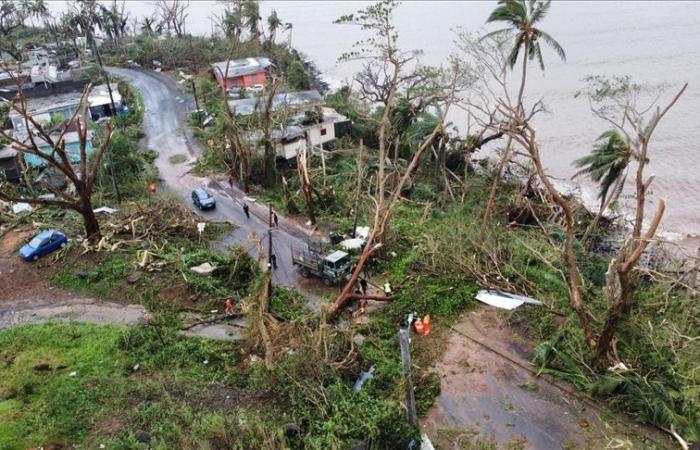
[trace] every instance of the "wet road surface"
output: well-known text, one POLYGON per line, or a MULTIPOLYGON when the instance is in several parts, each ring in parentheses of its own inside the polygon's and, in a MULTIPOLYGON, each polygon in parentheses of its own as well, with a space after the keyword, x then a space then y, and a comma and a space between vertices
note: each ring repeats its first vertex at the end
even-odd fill
MULTIPOLYGON (((256 259, 258 255, 258 241, 262 241, 262 248, 266 256, 268 251, 268 207, 246 199, 246 195, 236 187, 231 188, 223 177, 219 179, 198 177, 189 173, 190 164, 201 152, 187 125, 188 113, 194 109, 193 98, 181 91, 177 83, 164 74, 143 70, 110 68, 109 72, 132 83, 142 94, 145 108, 143 124, 148 148, 159 153, 155 162, 164 186, 185 204, 207 220, 230 222, 238 227, 235 231, 221 239, 217 245, 221 251, 237 243, 243 246, 256 259), (191 198, 192 189, 203 186, 209 188, 217 202, 215 209, 204 212, 198 210, 193 204, 191 198), (250 209, 250 218, 246 218, 242 206, 246 202, 250 209), (185 162, 173 163, 184 156, 185 162)), ((308 230, 301 229, 283 216, 280 212, 276 212, 280 221, 280 228, 272 230, 273 242, 273 252, 277 258, 278 269, 274 271, 273 280, 275 284, 298 288, 308 299, 312 308, 319 309, 322 303, 321 294, 333 292, 321 288, 319 283, 302 278, 291 260, 290 246, 305 247, 308 230)))

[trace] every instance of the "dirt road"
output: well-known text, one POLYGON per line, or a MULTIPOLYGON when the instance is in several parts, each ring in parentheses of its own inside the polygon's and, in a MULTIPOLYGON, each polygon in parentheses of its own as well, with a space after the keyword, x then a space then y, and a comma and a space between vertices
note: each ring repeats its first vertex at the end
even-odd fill
MULTIPOLYGON (((217 221, 228 221, 239 226, 234 232, 221 240, 221 247, 229 246, 237 242, 247 248, 253 257, 257 257, 258 249, 256 241, 262 239, 263 250, 267 253, 268 207, 245 199, 245 193, 215 179, 197 177, 189 173, 190 165, 186 163, 197 157, 201 151, 188 131, 188 112, 194 109, 193 98, 181 91, 177 83, 166 75, 150 71, 119 68, 109 68, 110 73, 129 81, 141 92, 145 106, 144 129, 148 148, 158 152, 156 164, 164 186, 186 204, 206 219, 217 221), (195 208, 190 198, 192 188, 207 186, 215 196, 217 203, 215 210, 202 212, 195 208), (247 219, 241 207, 244 202, 250 206, 251 217, 247 219)), ((326 292, 315 282, 303 279, 291 262, 290 246, 305 246, 308 230, 304 230, 278 212, 281 227, 273 230, 273 252, 277 257, 278 268, 273 275, 273 283, 300 289, 310 300, 311 306, 319 307, 320 293, 326 292)))
POLYGON ((641 441, 644 435, 653 435, 656 442, 666 442, 665 438, 644 427, 623 423, 600 406, 583 401, 566 391, 574 391, 563 383, 552 384, 543 377, 536 377, 528 370, 531 350, 529 344, 513 332, 501 315, 493 308, 484 307, 466 313, 450 334, 446 352, 434 368, 442 375, 441 391, 433 407, 421 422, 422 429, 443 449, 480 448, 478 441, 494 443, 497 448, 550 449, 655 448, 652 441, 641 441), (469 337, 486 344, 500 354, 492 352, 469 337))

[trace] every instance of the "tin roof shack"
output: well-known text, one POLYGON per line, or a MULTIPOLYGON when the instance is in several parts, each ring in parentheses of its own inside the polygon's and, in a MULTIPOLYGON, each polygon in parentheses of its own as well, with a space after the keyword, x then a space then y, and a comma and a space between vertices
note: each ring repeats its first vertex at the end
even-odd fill
POLYGON ((0 149, 0 177, 9 181, 18 181, 21 176, 21 168, 17 157, 18 151, 9 146, 0 149))
POLYGON ((213 73, 219 85, 228 90, 233 87, 244 88, 248 88, 257 85, 265 85, 267 80, 268 71, 272 65, 268 58, 260 57, 252 57, 236 60, 231 60, 228 64, 228 71, 225 75, 227 68, 227 61, 216 62, 211 65, 213 73))
MULTIPOLYGON (((34 118, 39 123, 55 119, 59 114, 65 119, 69 119, 75 112, 78 109, 82 95, 82 91, 73 91, 71 92, 34 98, 27 98, 27 110, 34 118)), ((103 117, 112 116, 111 103, 108 91, 106 85, 92 87, 89 97, 89 111, 91 120, 97 120, 103 117)), ((24 117, 16 111, 11 110, 8 115, 15 130, 25 130, 25 125, 24 117)), ((118 108, 122 106, 122 102, 121 95, 114 89, 112 90, 115 106, 118 108)))
MULTIPOLYGON (((331 142, 341 135, 345 133, 350 121, 331 108, 323 107, 324 101, 321 95, 315 90, 283 93, 275 95, 272 99, 272 107, 274 111, 284 110, 288 115, 287 124, 284 128, 271 130, 271 137, 275 143, 277 156, 286 160, 292 160, 296 158, 297 152, 307 146, 307 140, 312 149, 317 148, 331 142)), ((266 101, 265 97, 258 96, 249 98, 229 101, 229 106, 236 115, 245 116, 260 112, 266 101)), ((254 140, 260 138, 260 132, 250 134, 249 139, 254 140)))

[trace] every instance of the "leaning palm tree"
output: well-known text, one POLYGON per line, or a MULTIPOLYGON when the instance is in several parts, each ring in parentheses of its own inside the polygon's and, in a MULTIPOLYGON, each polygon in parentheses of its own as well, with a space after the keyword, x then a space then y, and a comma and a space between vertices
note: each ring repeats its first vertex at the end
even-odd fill
POLYGON ((585 232, 581 242, 586 241, 591 231, 595 227, 609 205, 618 199, 622 191, 626 179, 627 171, 630 162, 635 156, 627 140, 615 130, 610 130, 603 133, 598 137, 590 154, 574 161, 573 164, 580 169, 572 178, 586 175, 600 186, 598 196, 600 200, 599 211, 585 232))
POLYGON ((274 44, 275 39, 277 30, 283 25, 277 14, 276 10, 272 10, 267 20, 269 35, 269 39, 270 43, 274 44))
POLYGON ((260 32, 259 23, 262 19, 259 13, 259 6, 257 2, 251 0, 244 3, 242 11, 242 15, 244 19, 244 25, 248 29, 250 36, 250 41, 260 40, 260 32))
POLYGON ((508 57, 509 63, 512 69, 516 63, 522 48, 524 52, 521 83, 518 98, 518 106, 522 108, 522 97, 524 89, 527 71, 527 60, 537 59, 542 70, 544 70, 544 62, 539 41, 542 40, 556 52, 562 60, 566 60, 565 52, 559 43, 547 33, 536 27, 537 23, 544 19, 550 7, 551 0, 542 1, 528 0, 499 0, 498 5, 487 19, 487 23, 498 22, 504 22, 510 26, 506 28, 494 31, 484 37, 506 34, 515 34, 514 45, 508 57))
MULTIPOLYGON (((543 40, 548 45, 565 61, 566 57, 564 50, 558 42, 548 34, 535 26, 539 22, 545 17, 550 7, 550 0, 542 1, 528 0, 499 0, 498 5, 492 12, 488 18, 486 23, 503 22, 510 25, 506 28, 494 31, 485 35, 482 39, 496 36, 515 35, 514 44, 508 56, 508 62, 512 70, 515 65, 522 49, 524 53, 522 60, 522 72, 516 107, 520 114, 525 115, 522 101, 526 80, 528 60, 537 59, 542 70, 544 70, 544 63, 539 40, 543 40)), ((504 169, 510 158, 512 138, 509 137, 507 143, 497 167, 495 177, 492 184, 484 214, 485 225, 490 221, 491 213, 495 203, 496 192, 504 169)))

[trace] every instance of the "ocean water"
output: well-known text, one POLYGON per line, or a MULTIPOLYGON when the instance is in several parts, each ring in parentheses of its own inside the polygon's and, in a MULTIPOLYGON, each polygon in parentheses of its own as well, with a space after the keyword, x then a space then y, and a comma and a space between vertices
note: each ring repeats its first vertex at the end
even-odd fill
MULTIPOLYGON (((595 188, 585 180, 569 180, 575 171, 570 162, 589 152, 596 137, 608 128, 604 122, 593 117, 584 98, 574 98, 575 92, 584 86, 582 79, 588 75, 630 75, 650 93, 659 94, 661 102, 668 101, 684 82, 690 83, 687 91, 657 129, 652 142, 647 173, 656 175, 650 193, 654 202, 661 196, 666 199, 667 207, 662 227, 681 235, 700 233, 700 2, 595 1, 577 2, 555 1, 541 27, 555 37, 567 53, 567 62, 561 62, 552 51, 544 50, 546 72, 542 72, 532 64, 529 70, 526 102, 543 99, 549 112, 536 120, 541 149, 548 171, 562 182, 580 186, 584 197, 590 203, 595 203, 595 188)), ((261 1, 263 18, 274 8, 282 20, 294 24, 290 32, 278 32, 278 40, 291 40, 292 45, 313 60, 331 86, 337 86, 351 79, 360 66, 359 62, 337 64, 337 58, 365 34, 354 26, 332 24, 341 15, 353 12, 370 3, 347 1, 261 1)), ((495 5, 495 1, 406 1, 398 8, 395 19, 401 48, 422 50, 422 62, 435 65, 444 63, 455 50, 455 29, 482 30, 486 18, 495 5)), ((210 33, 216 16, 221 12, 221 3, 197 1, 190 3, 187 29, 196 34, 210 33)), ((126 7, 134 14, 149 14, 153 7, 150 2, 129 1, 126 7)))

